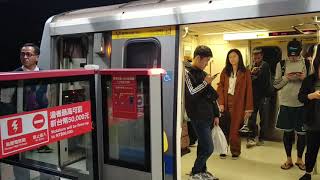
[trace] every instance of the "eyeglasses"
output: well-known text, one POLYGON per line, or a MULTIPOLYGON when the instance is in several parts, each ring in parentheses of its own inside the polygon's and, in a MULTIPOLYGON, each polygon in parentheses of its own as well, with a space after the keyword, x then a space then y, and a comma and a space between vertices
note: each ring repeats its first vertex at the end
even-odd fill
POLYGON ((20 52, 20 57, 26 57, 24 56, 29 57, 35 56, 36 55, 29 52, 20 52))

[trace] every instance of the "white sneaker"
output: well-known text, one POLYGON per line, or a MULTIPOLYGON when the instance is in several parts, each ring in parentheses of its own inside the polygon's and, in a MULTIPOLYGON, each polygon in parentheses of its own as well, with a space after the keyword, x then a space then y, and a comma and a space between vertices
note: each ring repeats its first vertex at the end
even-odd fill
POLYGON ((198 146, 198 142, 197 140, 194 144, 190 144, 189 147, 197 147, 198 146))
POLYGON ((202 177, 202 173, 198 173, 198 174, 191 175, 189 176, 189 180, 207 180, 202 177))
POLYGON ((220 179, 214 176, 214 175, 207 171, 206 172, 201 174, 204 179, 209 180, 218 180, 220 179))
POLYGON ((253 139, 249 139, 247 142, 246 147, 249 148, 256 146, 256 141, 253 139))

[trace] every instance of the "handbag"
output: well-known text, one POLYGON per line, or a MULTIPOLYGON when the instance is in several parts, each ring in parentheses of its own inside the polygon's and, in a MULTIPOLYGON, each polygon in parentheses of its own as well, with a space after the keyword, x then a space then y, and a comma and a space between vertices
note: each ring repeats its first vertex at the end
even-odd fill
POLYGON ((228 144, 225 136, 223 132, 219 126, 214 126, 214 127, 212 131, 212 137, 214 148, 214 153, 221 154, 227 154, 228 148, 228 144))

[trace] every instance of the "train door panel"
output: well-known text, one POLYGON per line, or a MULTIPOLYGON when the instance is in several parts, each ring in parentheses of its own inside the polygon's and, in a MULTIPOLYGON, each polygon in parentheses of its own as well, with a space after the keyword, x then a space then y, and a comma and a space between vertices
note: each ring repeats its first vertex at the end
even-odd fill
POLYGON ((176 91, 175 85, 178 62, 176 62, 176 47, 177 39, 176 37, 177 31, 175 26, 170 26, 166 27, 161 27, 141 29, 117 31, 112 32, 112 45, 111 64, 111 68, 161 68, 165 69, 167 73, 162 80, 162 98, 163 106, 162 110, 163 118, 163 128, 168 140, 168 150, 163 154, 165 173, 165 179, 172 179, 176 172, 175 163, 175 138, 176 108, 176 91))
MULTIPOLYGON (((65 69, 75 69, 82 68, 86 65, 92 63, 92 36, 85 34, 81 35, 73 36, 62 36, 56 39, 57 45, 55 49, 57 52, 56 56, 58 60, 52 64, 55 64, 54 68, 65 69)), ((59 166, 64 168, 72 167, 76 163, 81 163, 89 152, 86 150, 88 139, 92 138, 90 134, 75 137, 64 140, 58 142, 59 156, 59 166)), ((88 83, 81 81, 77 81, 75 82, 65 83, 56 88, 60 89, 59 101, 61 105, 74 103, 84 101, 90 97, 89 90, 90 88, 88 83)), ((85 163, 85 167, 91 167, 92 164, 85 163)))

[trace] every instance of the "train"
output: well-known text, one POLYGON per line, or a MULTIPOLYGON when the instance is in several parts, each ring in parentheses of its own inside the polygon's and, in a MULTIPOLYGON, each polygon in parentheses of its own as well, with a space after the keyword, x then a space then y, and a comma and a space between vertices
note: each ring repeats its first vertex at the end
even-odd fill
MULTIPOLYGON (((148 132, 148 127, 142 126, 140 121, 133 125, 137 128, 125 131, 122 126, 117 127, 117 132, 125 133, 120 136, 133 141, 125 141, 116 138, 117 134, 108 134, 114 137, 115 141, 106 141, 105 130, 111 127, 103 127, 105 119, 97 120, 102 128, 96 130, 98 138, 97 142, 99 171, 99 179, 153 179, 178 180, 183 177, 182 170, 184 166, 181 162, 181 140, 182 126, 184 119, 184 67, 183 62, 186 57, 192 57, 193 50, 199 45, 207 45, 213 50, 213 57, 205 71, 211 74, 221 72, 224 66, 227 52, 232 48, 236 48, 241 51, 246 65, 251 65, 251 53, 254 47, 261 47, 265 55, 265 59, 270 65, 272 74, 275 73, 276 64, 282 59, 286 58, 286 46, 289 41, 295 38, 303 42, 303 55, 311 48, 318 48, 320 28, 320 1, 316 0, 141 0, 115 5, 77 10, 67 12, 53 16, 46 21, 41 42, 41 51, 39 66, 45 69, 64 69, 81 68, 89 64, 98 65, 101 69, 150 68, 163 68, 166 72, 162 79, 162 126, 167 144, 167 150, 161 154, 155 155, 163 157, 159 165, 159 169, 149 168, 136 168, 140 156, 145 156, 148 150, 151 155, 148 161, 152 161, 153 153, 150 149, 144 149, 134 148, 137 143, 145 144, 148 138, 143 138, 144 134, 139 132, 141 128, 148 132), (134 147, 126 152, 120 164, 113 160, 112 152, 120 156, 121 148, 119 144, 120 140, 127 147, 134 147), (132 161, 125 161, 131 158, 138 158, 132 161), (154 178, 154 173, 162 175, 154 178), (103 145, 108 142, 113 144, 103 145)), ((277 99, 275 95, 272 101, 274 105, 270 110, 270 119, 268 127, 268 138, 272 141, 279 141, 282 133, 274 127, 277 108, 277 99)), ((212 86, 216 89, 219 77, 212 82, 212 86)), ((97 102, 101 106, 102 100, 97 102)))

